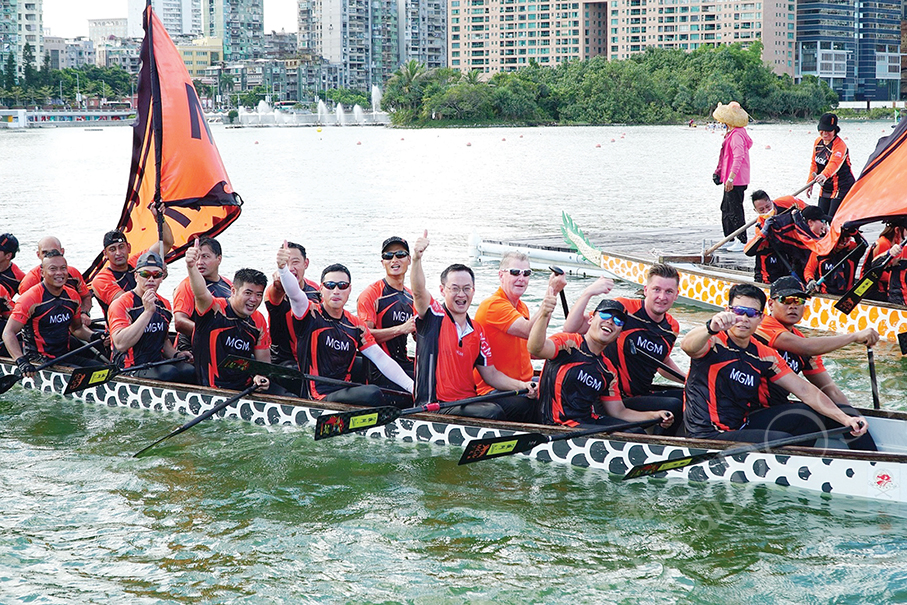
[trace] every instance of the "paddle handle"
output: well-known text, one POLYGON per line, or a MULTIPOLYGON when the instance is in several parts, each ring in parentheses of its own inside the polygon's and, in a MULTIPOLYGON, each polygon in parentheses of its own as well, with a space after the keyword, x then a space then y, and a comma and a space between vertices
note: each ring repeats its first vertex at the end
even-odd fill
POLYGON ((656 363, 660 367, 683 383, 686 381, 686 377, 670 366, 665 363, 661 360, 645 351, 640 350, 635 344, 631 337, 627 341, 632 355, 636 355, 639 354, 656 363))
POLYGON ((591 435, 618 432, 640 428, 647 428, 663 421, 660 419, 651 419, 643 421, 627 422, 615 425, 593 427, 586 429, 553 435, 549 435, 547 441, 550 442, 580 438, 591 435))
POLYGON ((874 409, 879 410, 880 408, 880 398, 874 356, 874 350, 870 345, 867 349, 867 354, 873 404, 874 409))
POLYGON ((101 342, 101 340, 95 340, 83 345, 64 354, 48 361, 38 366, 35 370, 37 372, 60 363, 65 360, 70 358, 83 351, 95 346, 101 342))
POLYGON ((436 412, 441 410, 459 406, 490 401, 507 397, 519 395, 525 395, 530 391, 527 389, 498 392, 494 392, 484 395, 455 401, 449 402, 435 402, 412 408, 402 410, 400 416, 410 415, 425 412, 436 412))

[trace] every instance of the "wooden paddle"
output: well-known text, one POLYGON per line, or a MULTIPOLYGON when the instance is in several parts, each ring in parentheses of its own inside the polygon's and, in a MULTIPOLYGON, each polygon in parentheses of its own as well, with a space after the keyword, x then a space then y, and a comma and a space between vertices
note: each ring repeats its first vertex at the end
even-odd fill
MULTIPOLYGON (((292 368, 263 362, 258 360, 229 355, 219 366, 223 368, 244 371, 269 377, 280 377, 299 380, 304 379, 335 385, 347 387, 366 386, 359 383, 355 383, 327 377, 307 374, 292 368)), ((398 395, 412 397, 412 393, 401 390, 379 387, 382 392, 398 395)))
POLYGON ((232 397, 231 397, 216 405, 209 410, 191 420, 175 430, 134 454, 133 457, 138 457, 155 446, 167 439, 183 432, 212 416, 233 403, 257 390, 261 386, 254 384, 232 397))
POLYGON ((322 414, 316 421, 315 440, 333 437, 388 424, 401 417, 424 412, 434 412, 458 406, 489 401, 516 395, 524 395, 529 392, 527 388, 519 391, 494 392, 486 395, 451 402, 439 403, 431 403, 412 408, 402 409, 391 406, 387 406, 333 414, 322 414))
POLYGON ((638 428, 646 428, 661 422, 660 418, 643 421, 623 423, 611 426, 601 426, 553 435, 547 435, 539 433, 526 433, 513 435, 472 440, 468 442, 458 463, 460 465, 527 452, 542 444, 583 437, 596 434, 606 434, 638 428))
POLYGON ((656 363, 660 367, 679 380, 685 384, 686 378, 687 377, 681 374, 658 358, 644 351, 639 350, 632 338, 628 338, 627 341, 628 342, 631 355, 641 355, 656 363))
MULTIPOLYGON (((722 246, 735 238, 757 222, 759 217, 753 219, 708 249, 702 253, 702 257, 704 258, 708 257, 722 246)), ((791 197, 795 196, 807 189, 815 183, 815 179, 814 179, 792 194, 791 197)), ((794 206, 792 206, 780 214, 790 211, 794 206)))
MULTIPOLYGON (((35 368, 36 373, 43 370, 60 363, 72 357, 81 352, 101 343, 103 340, 95 340, 46 362, 35 368)), ((0 394, 4 393, 21 380, 23 376, 18 368, 13 374, 7 375, 0 378, 0 394)))
POLYGON ((635 466, 624 476, 623 480, 632 479, 670 470, 677 470, 715 459, 721 459, 747 453, 764 451, 788 445, 817 440, 826 437, 844 433, 853 430, 848 426, 843 426, 838 428, 820 431, 803 435, 797 435, 761 443, 745 445, 722 450, 672 459, 667 459, 635 466))
POLYGON ((115 364, 111 364, 97 367, 78 368, 73 371, 64 393, 64 395, 105 384, 118 375, 171 364, 185 360, 184 356, 152 362, 122 369, 115 364))
POLYGON ((873 267, 859 280, 834 304, 834 308, 846 315, 850 314, 868 292, 880 282, 883 273, 894 259, 888 252, 888 258, 877 266, 873 267))
POLYGON ((873 348, 870 345, 867 349, 867 353, 872 395, 873 401, 873 406, 876 410, 880 409, 880 399, 874 356, 873 348))

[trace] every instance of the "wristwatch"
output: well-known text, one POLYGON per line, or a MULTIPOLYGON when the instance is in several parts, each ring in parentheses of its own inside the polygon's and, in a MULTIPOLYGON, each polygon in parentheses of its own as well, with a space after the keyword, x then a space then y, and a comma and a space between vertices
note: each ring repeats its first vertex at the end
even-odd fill
POLYGON ((721 331, 719 330, 713 331, 711 328, 711 322, 712 320, 710 319, 705 326, 708 334, 712 335, 716 335, 721 331))

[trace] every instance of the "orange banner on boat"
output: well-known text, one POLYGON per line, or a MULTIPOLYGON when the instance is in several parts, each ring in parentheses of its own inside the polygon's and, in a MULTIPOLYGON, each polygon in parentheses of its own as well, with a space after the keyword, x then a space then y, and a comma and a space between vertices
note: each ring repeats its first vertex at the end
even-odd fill
POLYGON ((907 217, 907 189, 903 183, 903 176, 907 171, 907 148, 904 144, 907 139, 907 120, 901 119, 891 136, 881 138, 856 182, 837 210, 828 233, 819 243, 819 254, 829 254, 839 238, 844 227, 857 227, 869 223, 899 217, 907 217))
MULTIPOLYGON (((146 250, 158 241, 158 226, 151 209, 158 201, 164 209, 165 220, 174 235, 174 245, 166 260, 170 262, 182 257, 197 235, 217 236, 240 216, 242 200, 233 190, 189 74, 177 49, 153 10, 147 6, 144 17, 145 37, 141 52, 142 65, 139 76, 137 120, 133 128, 133 154, 126 201, 117 228, 125 234, 134 251, 146 250)), ((90 278, 101 268, 104 259, 99 258, 85 274, 90 278)))

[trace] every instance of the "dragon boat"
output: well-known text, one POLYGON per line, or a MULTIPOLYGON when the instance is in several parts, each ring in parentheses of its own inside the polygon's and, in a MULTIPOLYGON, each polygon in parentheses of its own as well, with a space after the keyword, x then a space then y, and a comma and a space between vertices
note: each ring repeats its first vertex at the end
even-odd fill
MULTIPOLYGON (((758 452, 713 460, 709 463, 652 475, 654 480, 749 483, 805 490, 842 498, 858 498, 893 503, 907 503, 907 412, 862 409, 880 452, 861 452, 844 449, 844 443, 832 439, 827 450, 792 446, 770 452, 758 452)), ((737 444, 727 442, 617 433, 606 436, 556 440, 519 455, 543 461, 589 468, 619 479, 636 465, 726 449, 737 444)), ((234 394, 215 389, 118 376, 107 383, 64 396, 81 404, 125 409, 135 413, 150 412, 191 416, 198 416, 234 394)), ((447 446, 452 461, 461 455, 463 446, 471 440, 513 435, 528 432, 556 435, 571 431, 566 428, 495 421, 426 413, 401 417, 390 423, 361 431, 364 436, 447 446)), ((363 409, 345 404, 254 394, 217 413, 218 418, 236 419, 263 426, 280 425, 314 429, 319 415, 363 409)), ((46 369, 32 379, 24 379, 21 386, 51 395, 63 396, 70 375, 65 369, 46 369)), ((11 359, 1 359, 0 374, 13 374, 17 368, 11 359)), ((483 464, 499 464, 503 461, 488 461, 483 464)), ((330 440, 320 442, 330 448, 330 440)), ((362 438, 352 435, 339 438, 362 438)))

